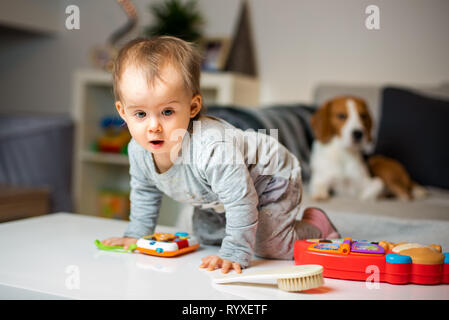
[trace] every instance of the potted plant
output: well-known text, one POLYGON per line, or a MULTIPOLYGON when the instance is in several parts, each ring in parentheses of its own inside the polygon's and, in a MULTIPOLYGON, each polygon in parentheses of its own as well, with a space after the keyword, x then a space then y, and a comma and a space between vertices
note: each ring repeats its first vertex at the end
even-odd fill
POLYGON ((155 19, 155 23, 144 29, 144 35, 151 37, 153 36, 168 35, 174 36, 190 42, 198 43, 202 37, 202 27, 204 24, 204 20, 200 12, 197 7, 197 0, 191 0, 184 1, 178 0, 168 0, 161 3, 151 5, 150 9, 155 19))

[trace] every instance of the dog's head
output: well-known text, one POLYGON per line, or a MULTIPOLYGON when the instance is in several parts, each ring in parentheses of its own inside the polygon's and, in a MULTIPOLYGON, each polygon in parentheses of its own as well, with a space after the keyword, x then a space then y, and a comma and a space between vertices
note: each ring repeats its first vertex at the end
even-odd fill
POLYGON ((311 120, 311 125, 316 139, 323 143, 327 143, 334 137, 338 137, 342 142, 345 147, 352 148, 361 148, 368 142, 372 141, 371 131, 372 127, 372 119, 365 101, 357 97, 349 96, 343 96, 334 98, 324 103, 313 116, 311 120))

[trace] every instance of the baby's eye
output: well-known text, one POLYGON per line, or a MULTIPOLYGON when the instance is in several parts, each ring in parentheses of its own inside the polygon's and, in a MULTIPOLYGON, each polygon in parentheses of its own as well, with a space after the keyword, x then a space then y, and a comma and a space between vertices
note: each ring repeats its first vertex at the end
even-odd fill
POLYGON ((161 113, 165 116, 169 116, 172 115, 174 111, 169 109, 165 110, 161 113))
POLYGON ((146 115, 146 113, 142 111, 138 111, 140 112, 136 112, 135 116, 138 118, 144 118, 146 115))

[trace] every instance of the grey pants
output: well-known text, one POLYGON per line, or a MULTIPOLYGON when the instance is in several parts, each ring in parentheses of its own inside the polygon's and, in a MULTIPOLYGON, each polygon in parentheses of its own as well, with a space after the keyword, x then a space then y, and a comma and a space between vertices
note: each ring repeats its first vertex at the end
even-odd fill
MULTIPOLYGON (((265 258, 280 259, 293 259, 293 250, 295 241, 309 238, 319 238, 321 235, 319 230, 315 227, 300 220, 296 220, 300 212, 300 208, 302 195, 302 185, 300 179, 288 180, 281 178, 276 178, 270 183, 265 191, 259 198, 259 218, 256 236, 255 255, 265 258)), ((194 233, 198 237, 200 242, 207 245, 220 245, 225 235, 226 218, 224 213, 217 213, 212 209, 202 209, 195 207, 192 220, 194 233)))

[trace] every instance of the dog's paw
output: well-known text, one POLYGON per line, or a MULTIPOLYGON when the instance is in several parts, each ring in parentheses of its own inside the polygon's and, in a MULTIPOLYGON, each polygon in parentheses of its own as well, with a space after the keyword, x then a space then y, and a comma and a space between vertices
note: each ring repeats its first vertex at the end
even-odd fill
POLYGON ((402 192, 396 195, 398 199, 404 202, 408 202, 412 200, 412 198, 409 194, 405 192, 402 192))
POLYGON ((325 196, 319 195, 312 195, 312 199, 315 201, 325 201, 329 200, 330 196, 329 195, 325 196))
POLYGON ((381 179, 376 177, 376 178, 371 179, 371 180, 365 187, 359 198, 362 200, 374 200, 378 198, 381 195, 384 188, 384 184, 382 180, 381 179))
POLYGON ((412 195, 414 199, 421 199, 427 197, 429 194, 428 190, 424 187, 416 184, 412 187, 412 195))
POLYGON ((315 201, 325 201, 329 199, 330 197, 330 195, 328 191, 324 189, 316 191, 314 191, 311 195, 312 199, 315 201))

